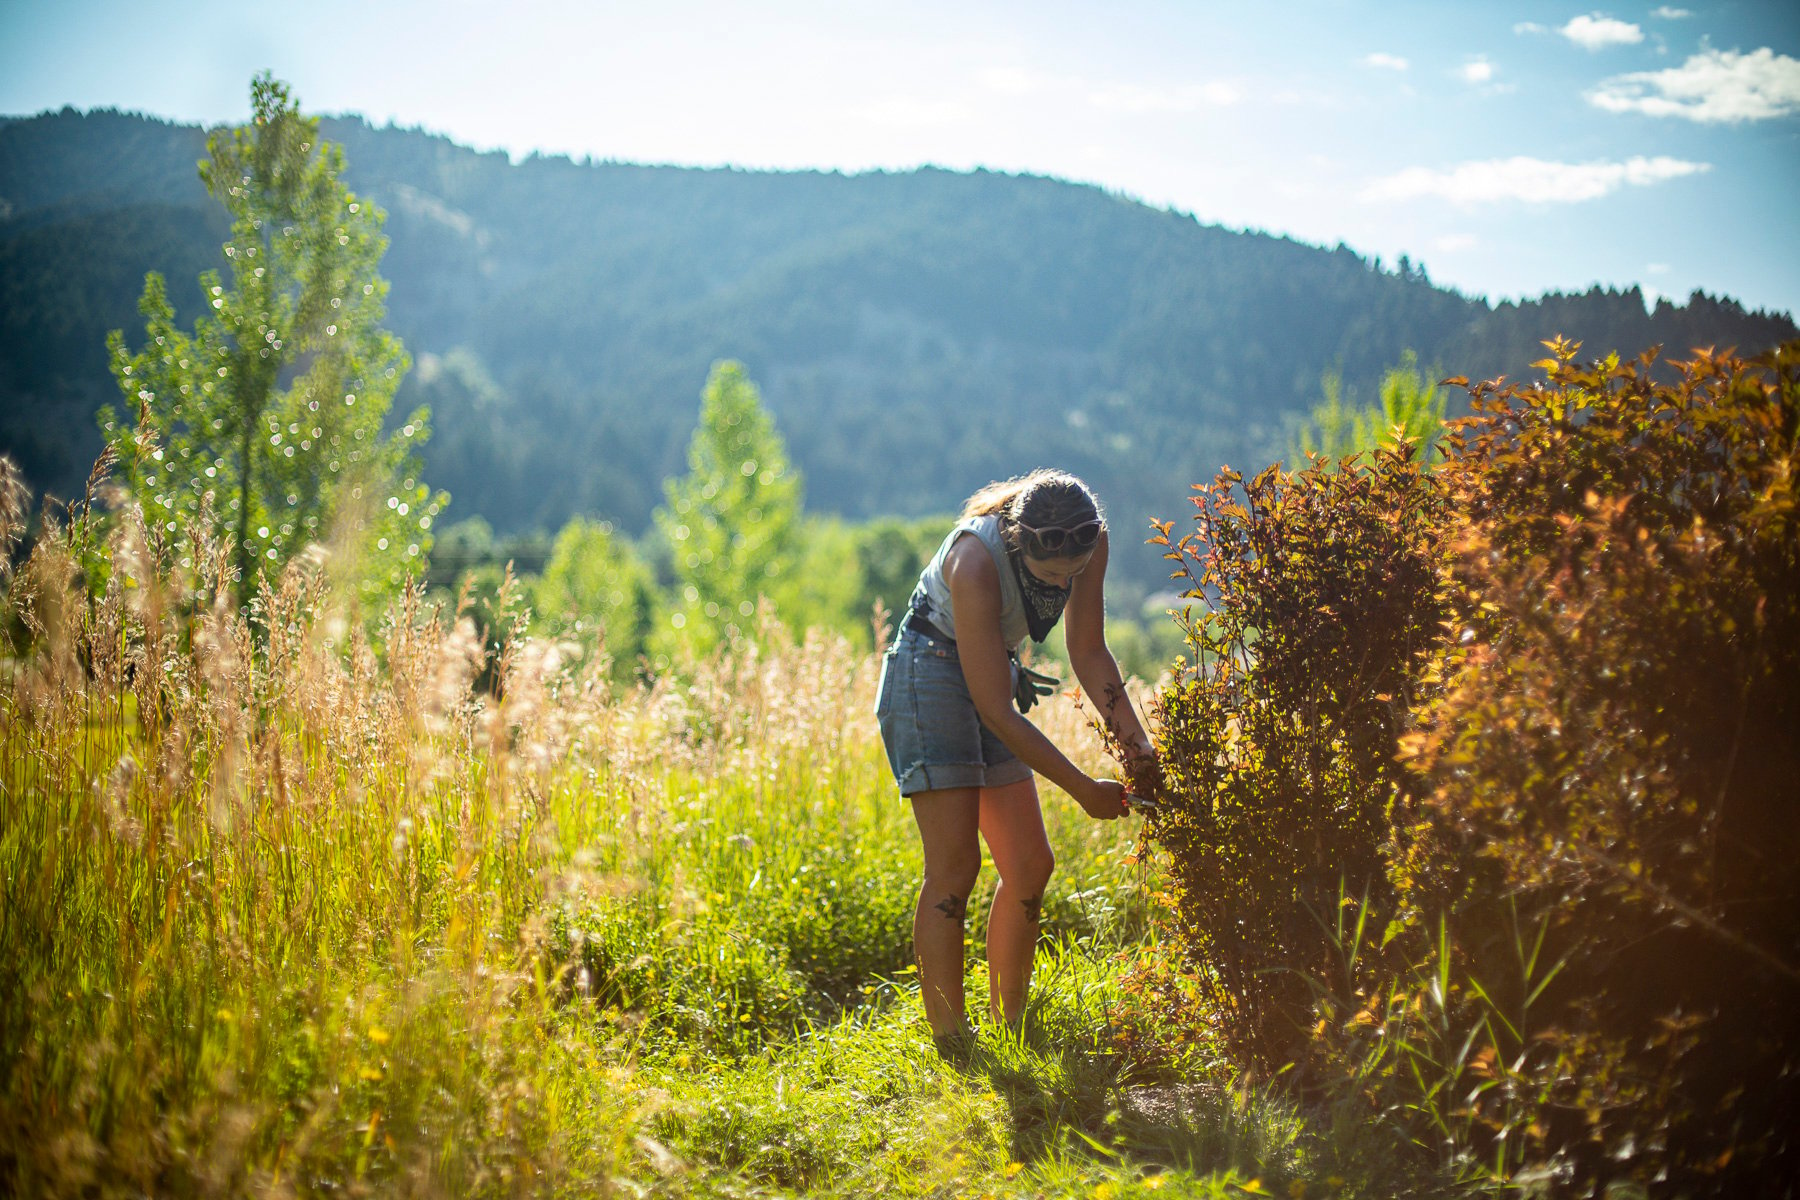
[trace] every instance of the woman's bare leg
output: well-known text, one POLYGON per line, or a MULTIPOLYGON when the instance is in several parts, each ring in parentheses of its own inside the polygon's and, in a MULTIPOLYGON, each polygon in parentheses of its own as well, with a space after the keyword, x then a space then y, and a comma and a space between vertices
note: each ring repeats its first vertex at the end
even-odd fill
POLYGON ((934 1036, 954 1034, 964 1027, 963 951, 967 905, 980 869, 981 857, 978 835, 983 793, 977 788, 931 790, 910 797, 924 848, 925 874, 915 913, 913 935, 925 1014, 934 1036))
POLYGON ((1039 931, 1039 914, 1045 887, 1055 865, 1045 830, 1033 778, 1015 784, 980 791, 979 827, 1000 878, 990 913, 987 946, 990 981, 990 1012, 995 1021, 1017 1026, 1022 1017, 1039 931))

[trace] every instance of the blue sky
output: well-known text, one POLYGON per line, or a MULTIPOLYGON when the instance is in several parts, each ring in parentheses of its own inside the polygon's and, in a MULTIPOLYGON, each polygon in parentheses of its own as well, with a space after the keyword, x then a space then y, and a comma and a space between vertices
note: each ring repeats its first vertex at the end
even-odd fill
POLYGON ((321 0, 308 4, 0 0, 0 114, 108 106, 207 124, 243 120, 251 74, 266 67, 290 83, 308 110, 422 127, 483 148, 662 163, 857 170, 926 164, 1040 173, 1093 183, 1212 221, 1425 264, 1434 280, 1495 299, 1606 283, 1682 298, 1698 287, 1751 305, 1800 313, 1800 5, 1783 0, 1719 3, 1377 3, 1340 0, 1267 4, 1118 0, 1114 3, 663 2, 361 3, 321 0))

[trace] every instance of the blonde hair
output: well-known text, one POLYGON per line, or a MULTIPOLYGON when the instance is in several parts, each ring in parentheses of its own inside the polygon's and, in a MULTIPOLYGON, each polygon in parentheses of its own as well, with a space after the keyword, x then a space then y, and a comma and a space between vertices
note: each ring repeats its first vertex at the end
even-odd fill
POLYGON ((1095 518, 1105 524, 1105 516, 1097 498, 1083 481, 1068 472, 1049 468, 1039 468, 1024 475, 988 484, 969 497, 962 509, 961 518, 995 515, 1000 518, 1001 532, 1009 544, 1017 544, 1017 525, 1022 522, 1033 527, 1052 527, 1095 518))

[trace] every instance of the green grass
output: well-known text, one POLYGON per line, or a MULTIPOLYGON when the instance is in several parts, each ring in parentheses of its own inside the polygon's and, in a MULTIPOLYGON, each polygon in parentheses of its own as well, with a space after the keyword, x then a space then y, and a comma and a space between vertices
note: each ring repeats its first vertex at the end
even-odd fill
MULTIPOLYGON (((553 645, 520 643, 500 667, 504 699, 474 697, 471 639, 403 603, 378 657, 339 623, 320 584, 297 575, 263 602, 257 630, 213 611, 178 622, 166 597, 111 591, 91 610, 48 588, 42 563, 8 598, 62 618, 5 667, 0 721, 0 1191, 39 1195, 567 1194, 572 1195, 1329 1195, 1345 1188, 1291 1106, 1235 1085, 1180 1008, 1143 990, 1144 967, 1159 960, 1150 868, 1133 862, 1135 827, 1089 821, 1066 796, 1044 796, 1057 858, 1030 1007, 1022 1032, 984 1031, 966 1064, 940 1062, 925 1027, 907 943, 921 860, 909 811, 893 790, 870 715, 878 662, 835 639, 794 642, 779 632, 651 689, 619 695, 553 645)), ((1094 770, 1102 751, 1070 703, 1055 700, 1041 719, 1094 770)), ((982 896, 970 926, 970 1010, 985 1012, 982 896)))

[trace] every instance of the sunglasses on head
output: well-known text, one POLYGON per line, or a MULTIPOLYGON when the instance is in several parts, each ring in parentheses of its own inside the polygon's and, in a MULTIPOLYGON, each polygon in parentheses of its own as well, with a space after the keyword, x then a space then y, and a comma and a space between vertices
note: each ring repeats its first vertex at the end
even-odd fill
POLYGON ((1062 527, 1033 528, 1021 522, 1017 522, 1017 527, 1032 538, 1036 548, 1040 548, 1049 556, 1084 553, 1094 547, 1097 542, 1103 527, 1102 522, 1096 518, 1072 526, 1062 527))

